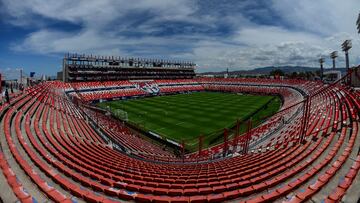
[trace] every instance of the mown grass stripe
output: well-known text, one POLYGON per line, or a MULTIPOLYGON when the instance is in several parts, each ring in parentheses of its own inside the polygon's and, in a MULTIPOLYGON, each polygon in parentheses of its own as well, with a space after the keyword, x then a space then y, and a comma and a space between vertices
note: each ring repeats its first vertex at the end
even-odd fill
MULTIPOLYGON (((234 123, 238 119, 246 118, 273 98, 273 96, 243 95, 213 92, 199 92, 201 93, 182 94, 167 96, 162 96, 131 100, 106 102, 99 104, 102 107, 110 106, 112 110, 117 109, 123 109, 128 113, 128 117, 131 122, 138 124, 142 127, 160 134, 180 142, 183 139, 189 142, 196 142, 197 138, 200 134, 210 134, 234 123)), ((280 101, 277 97, 275 101, 270 103, 269 107, 256 114, 252 121, 256 124, 260 124, 262 118, 272 114, 278 110, 280 106, 280 101)))

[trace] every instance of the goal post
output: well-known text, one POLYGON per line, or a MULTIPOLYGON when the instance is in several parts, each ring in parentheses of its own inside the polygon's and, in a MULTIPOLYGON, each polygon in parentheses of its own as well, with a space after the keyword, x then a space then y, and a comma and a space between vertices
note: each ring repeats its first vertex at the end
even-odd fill
POLYGON ((125 111, 121 109, 117 109, 113 111, 115 116, 116 117, 124 121, 128 122, 128 113, 125 111))

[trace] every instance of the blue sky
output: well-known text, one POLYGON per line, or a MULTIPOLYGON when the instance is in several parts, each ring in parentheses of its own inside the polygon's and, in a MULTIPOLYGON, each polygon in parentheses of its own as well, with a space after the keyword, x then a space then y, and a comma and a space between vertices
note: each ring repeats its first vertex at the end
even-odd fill
MULTIPOLYGON (((198 64, 198 72, 210 71, 249 69, 265 66, 295 65, 318 66, 317 59, 321 56, 328 56, 331 51, 339 50, 338 66, 343 66, 344 58, 339 46, 346 39, 353 39, 353 48, 350 53, 350 64, 358 64, 360 60, 360 37, 357 33, 355 23, 360 7, 360 0, 297 0, 141 0, 76 0, 0 0, 0 69, 3 73, 14 72, 21 67, 27 73, 34 71, 38 74, 54 75, 61 67, 61 59, 66 52, 73 52, 100 55, 107 55, 184 60, 191 60, 198 64)), ((330 60, 327 60, 326 66, 330 67, 330 60)))

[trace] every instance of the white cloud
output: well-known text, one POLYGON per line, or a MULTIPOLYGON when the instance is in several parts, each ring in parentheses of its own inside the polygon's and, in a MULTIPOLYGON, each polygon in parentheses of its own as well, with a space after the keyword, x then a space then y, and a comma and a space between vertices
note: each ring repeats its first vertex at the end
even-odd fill
POLYGON ((281 44, 285 42, 301 42, 314 43, 318 42, 320 38, 314 34, 303 32, 294 31, 290 31, 280 27, 268 26, 256 26, 242 29, 234 36, 236 41, 250 45, 257 45, 272 44, 276 45, 277 44, 281 44))
MULTIPOLYGON (((343 1, 333 0, 321 0, 317 1, 307 0, 298 1, 286 0, 273 0, 272 7, 286 24, 282 27, 278 26, 265 26, 256 24, 240 28, 229 41, 242 44, 242 46, 226 46, 226 44, 222 44, 211 47, 196 47, 196 52, 202 55, 201 63, 206 64, 207 67, 213 68, 221 66, 223 60, 218 60, 216 56, 220 56, 229 60, 235 60, 240 67, 247 68, 251 68, 269 65, 291 65, 318 66, 317 59, 321 56, 327 57, 327 62, 326 66, 330 66, 331 62, 328 58, 330 52, 337 50, 339 53, 338 66, 344 67, 344 55, 341 49, 341 43, 346 39, 352 39, 353 47, 350 51, 350 64, 353 65, 360 63, 360 40, 359 36, 356 32, 355 21, 359 11, 360 1, 356 0, 343 1), (205 51, 208 49, 215 49, 210 52, 205 51)), ((224 63, 225 67, 229 64, 224 63)))
MULTIPOLYGON (((118 55, 191 59, 198 63, 202 71, 224 69, 230 66, 235 69, 244 69, 274 65, 292 65, 317 66, 317 60, 320 55, 327 56, 333 50, 339 50, 339 64, 344 60, 340 48, 341 42, 346 39, 353 39, 353 48, 350 53, 351 64, 360 63, 360 40, 356 31, 355 22, 360 5, 360 1, 354 0, 341 1, 337 0, 321 0, 317 1, 309 0, 296 1, 290 0, 272 0, 270 8, 278 17, 279 22, 274 25, 261 25, 252 18, 239 11, 255 4, 253 1, 237 2, 241 6, 217 4, 207 7, 201 7, 192 0, 173 1, 163 0, 136 0, 131 3, 125 0, 80 0, 76 1, 68 0, 61 1, 55 0, 50 0, 45 3, 41 0, 3 0, 10 23, 15 25, 35 27, 36 31, 32 32, 23 40, 12 45, 12 51, 29 51, 44 54, 60 54, 71 52, 118 55), (173 22, 179 22, 191 24, 191 26, 180 27, 187 31, 177 34, 158 36, 152 36, 153 32, 161 32, 163 28, 173 22), (47 27, 47 19, 69 22, 78 25, 81 29, 69 31, 47 27), (236 31, 225 34, 217 34, 196 31, 202 27, 211 30, 224 24, 236 31), (209 11, 217 8, 222 11, 214 14, 209 11), (137 32, 138 36, 123 34, 127 32, 137 32), (149 14, 153 17, 143 19, 138 17, 149 14)), ((259 11, 265 15, 270 12, 254 8, 253 13, 259 11)))
POLYGON ((124 16, 132 12, 148 10, 156 13, 160 18, 176 20, 185 19, 193 12, 192 5, 192 1, 187 0, 181 1, 155 0, 137 0, 131 3, 126 0, 104 0, 100 1, 96 0, 79 0, 75 1, 71 0, 64 0, 60 1, 56 0, 49 0, 45 2, 42 0, 29 0, 25 1, 19 0, 3 0, 3 3, 7 9, 7 13, 12 17, 12 22, 32 23, 33 22, 31 18, 34 14, 40 16, 47 18, 75 23, 85 24, 86 27, 93 27, 98 29, 120 17, 124 16))
POLYGON ((19 69, 5 68, 1 68, 0 66, 0 74, 1 74, 3 79, 8 80, 16 79, 20 78, 20 71, 19 69))
POLYGON ((90 50, 96 50, 107 49, 109 45, 116 45, 116 41, 102 36, 97 33, 90 30, 88 31, 77 33, 69 33, 50 30, 41 30, 36 32, 31 33, 21 44, 14 44, 12 49, 16 51, 27 50, 32 50, 42 54, 53 53, 76 52, 86 52, 90 50))
POLYGON ((303 0, 299 1, 287 0, 272 0, 272 6, 276 12, 278 12, 283 18, 286 21, 292 26, 301 29, 324 34, 326 36, 337 33, 342 32, 346 32, 353 35, 356 31, 355 25, 355 21, 359 11, 360 5, 360 1, 356 0, 348 0, 344 1, 334 0, 319 0, 315 1, 311 0, 303 0))
POLYGON ((351 65, 355 65, 360 62, 359 58, 360 52, 360 39, 354 39, 348 34, 342 32, 325 38, 311 33, 291 31, 276 27, 270 27, 259 26, 241 29, 232 39, 228 39, 228 42, 237 42, 234 46, 221 41, 212 43, 206 42, 200 42, 194 49, 194 57, 196 57, 200 66, 203 65, 206 69, 213 70, 220 67, 228 68, 230 66, 236 69, 242 68, 246 69, 272 65, 277 66, 289 65, 318 67, 318 60, 321 56, 327 58, 325 66, 330 67, 331 63, 329 55, 333 50, 338 50, 339 56, 337 66, 344 67, 344 55, 341 49, 341 43, 346 39, 352 39, 353 47, 350 51, 350 59, 351 65), (240 46, 236 44, 242 44, 240 46))
POLYGON ((320 47, 314 46, 309 46, 302 42, 287 42, 276 45, 266 44, 259 46, 252 47, 244 46, 226 46, 223 44, 218 44, 216 43, 205 46, 201 45, 195 48, 194 56, 195 54, 200 62, 199 66, 204 65, 207 69, 226 68, 238 69, 238 64, 241 64, 242 69, 250 69, 263 66, 276 65, 274 66, 291 65, 314 66, 317 58, 320 54, 322 50, 320 47))

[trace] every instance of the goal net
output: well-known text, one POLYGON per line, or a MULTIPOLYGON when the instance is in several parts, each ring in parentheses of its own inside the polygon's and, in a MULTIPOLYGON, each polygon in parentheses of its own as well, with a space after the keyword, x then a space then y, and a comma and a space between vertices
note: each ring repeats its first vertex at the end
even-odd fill
POLYGON ((124 121, 128 122, 128 115, 126 111, 119 109, 117 109, 113 111, 115 116, 120 119, 124 121))

